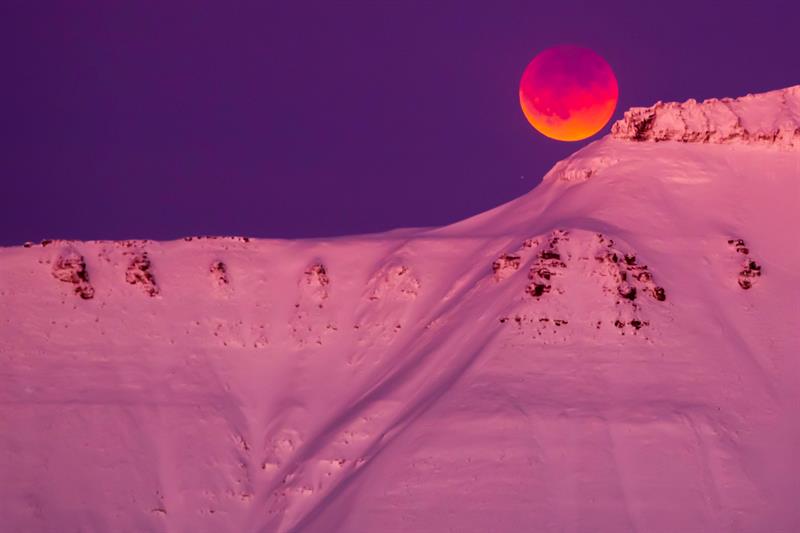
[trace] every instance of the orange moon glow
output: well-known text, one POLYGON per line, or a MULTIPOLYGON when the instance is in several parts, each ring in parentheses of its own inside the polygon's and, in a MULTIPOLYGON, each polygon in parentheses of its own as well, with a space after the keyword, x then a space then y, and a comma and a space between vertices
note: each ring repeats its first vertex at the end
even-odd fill
POLYGON ((590 137, 602 129, 612 116, 618 100, 618 86, 616 78, 610 66, 600 55, 589 49, 577 46, 564 45, 550 48, 538 54, 527 66, 520 81, 520 103, 524 114, 532 126, 545 136, 562 141, 577 141, 590 137))

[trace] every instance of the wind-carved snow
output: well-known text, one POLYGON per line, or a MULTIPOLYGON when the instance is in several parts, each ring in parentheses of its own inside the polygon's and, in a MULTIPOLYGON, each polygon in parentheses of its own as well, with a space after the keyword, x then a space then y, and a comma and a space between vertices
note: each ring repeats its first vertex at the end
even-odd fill
MULTIPOLYGON (((172 242, 48 241, 0 250, 0 523, 3 531, 281 532, 536 531, 758 532, 800 530, 796 501, 800 428, 795 407, 800 401, 800 341, 796 335, 800 258, 791 232, 800 225, 800 151, 774 149, 764 138, 751 146, 713 146, 715 134, 688 142, 625 142, 607 136, 559 163, 538 188, 513 202, 447 227, 303 241, 192 237, 172 242)), ((777 124, 797 116, 773 93, 739 100, 733 108, 751 136, 757 119, 777 124)))
POLYGON ((212 333, 213 339, 209 337, 209 342, 213 342, 218 346, 226 348, 248 348, 261 349, 265 348, 269 345, 268 328, 266 324, 253 321, 246 321, 242 319, 237 320, 233 320, 226 318, 217 318, 200 321, 196 326, 201 326, 203 330, 210 329, 212 333))
POLYGON ((610 157, 606 155, 595 156, 597 157, 585 158, 568 158, 557 163, 548 173, 545 179, 553 178, 564 181, 571 182, 582 182, 594 177, 599 173, 610 167, 612 167, 619 162, 616 158, 610 157))
POLYGON ((624 118, 612 126, 611 134, 614 138, 638 141, 675 141, 693 143, 727 144, 732 143, 775 145, 790 148, 800 148, 800 85, 785 89, 737 98, 709 99, 699 103, 694 98, 682 103, 667 103, 659 102, 650 107, 633 108, 624 113, 624 118))
POLYGON ((416 298, 420 289, 420 283, 412 273, 410 268, 404 265, 391 265, 391 266, 381 269, 372 279, 368 284, 368 299, 371 301, 377 301, 389 299, 404 300, 412 301, 416 298))
MULTIPOLYGON (((367 283, 364 298, 356 313, 353 328, 356 332, 358 344, 374 348, 390 344, 406 325, 410 308, 421 289, 421 284, 410 267, 402 264, 391 263, 376 272, 367 283)), ((348 360, 351 364, 360 362, 366 355, 379 356, 379 352, 359 350, 354 352, 348 360)))

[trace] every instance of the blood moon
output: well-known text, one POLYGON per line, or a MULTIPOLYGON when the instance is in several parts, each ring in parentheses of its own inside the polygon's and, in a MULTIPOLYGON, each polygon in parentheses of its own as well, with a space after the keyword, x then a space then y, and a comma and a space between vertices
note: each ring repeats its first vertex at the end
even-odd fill
POLYGON ((563 141, 577 141, 592 136, 605 126, 613 114, 618 98, 618 86, 616 78, 609 64, 599 55, 590 49, 578 46, 564 45, 547 49, 538 54, 527 66, 520 81, 520 103, 524 114, 532 126, 547 137, 563 141))

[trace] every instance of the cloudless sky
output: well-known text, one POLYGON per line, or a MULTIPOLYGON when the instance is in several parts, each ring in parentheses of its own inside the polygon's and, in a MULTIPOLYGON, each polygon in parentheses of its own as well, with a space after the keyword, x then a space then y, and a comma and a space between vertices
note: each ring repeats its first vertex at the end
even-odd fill
POLYGON ((92 239, 152 238, 168 239, 201 234, 230 234, 263 237, 307 237, 372 232, 401 227, 447 224, 501 204, 529 191, 552 165, 590 141, 569 144, 546 139, 529 127, 518 106, 518 81, 534 54, 554 44, 571 43, 590 47, 606 58, 618 76, 621 97, 614 120, 628 107, 663 100, 735 96, 800 84, 799 2, 688 2, 528 1, 524 2, 404 1, 322 2, 92 1, 5 1, 0 5, 0 143, 0 245, 49 238, 92 239))

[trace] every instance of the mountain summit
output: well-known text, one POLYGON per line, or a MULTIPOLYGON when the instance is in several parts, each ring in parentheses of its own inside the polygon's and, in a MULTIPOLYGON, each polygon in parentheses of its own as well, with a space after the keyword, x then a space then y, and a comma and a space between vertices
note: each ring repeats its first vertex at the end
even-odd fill
POLYGON ((187 238, 179 241, 51 242, 0 249, 0 522, 7 531, 375 532, 404 531, 787 532, 799 530, 800 364, 800 246, 800 171, 798 86, 761 95, 631 109, 609 134, 555 165, 538 188, 506 205, 444 228, 396 230, 385 234, 297 241, 232 238, 187 238))
POLYGON ((659 141, 672 140, 680 142, 766 144, 800 148, 800 85, 785 89, 736 98, 710 99, 700 103, 692 99, 682 103, 658 103, 648 108, 634 108, 625 113, 624 118, 612 126, 612 137, 640 141, 659 141))

